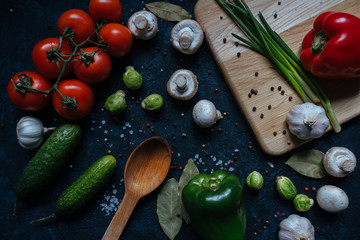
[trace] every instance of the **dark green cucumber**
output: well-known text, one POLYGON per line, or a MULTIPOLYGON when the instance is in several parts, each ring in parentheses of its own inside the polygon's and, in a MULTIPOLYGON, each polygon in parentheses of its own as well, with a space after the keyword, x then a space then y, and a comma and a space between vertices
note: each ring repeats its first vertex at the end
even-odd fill
POLYGON ((88 202, 108 181, 111 177, 115 171, 116 167, 116 159, 111 155, 106 155, 99 159, 94 163, 76 180, 60 195, 58 199, 56 204, 55 213, 48 216, 31 222, 31 223, 38 222, 50 219, 57 215, 61 216, 73 214, 88 202))
POLYGON ((37 195, 50 185, 50 184, 70 157, 79 142, 81 134, 81 127, 75 124, 64 124, 57 128, 42 145, 32 159, 28 163, 21 174, 16 187, 15 194, 17 199, 20 200, 33 197, 37 195))
POLYGON ((62 193, 58 199, 56 206, 55 213, 57 215, 66 215, 71 214, 78 210, 102 188, 108 181, 111 177, 115 171, 116 165, 116 159, 111 155, 106 155, 99 159, 94 163, 76 180, 62 193))

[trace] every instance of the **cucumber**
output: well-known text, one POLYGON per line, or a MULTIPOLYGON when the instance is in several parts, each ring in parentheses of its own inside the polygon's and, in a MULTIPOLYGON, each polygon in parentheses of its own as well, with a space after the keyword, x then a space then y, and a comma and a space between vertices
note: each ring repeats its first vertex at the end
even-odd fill
POLYGON ((115 170, 116 166, 116 162, 115 158, 111 155, 106 155, 99 159, 94 163, 76 180, 62 193, 58 199, 56 206, 55 213, 57 215, 66 215, 71 214, 78 210, 102 188, 106 184, 113 174, 115 170))
POLYGON ((50 185, 50 184, 65 164, 75 149, 80 140, 81 132, 80 126, 73 124, 63 124, 56 129, 44 143, 26 166, 20 176, 16 187, 15 194, 17 200, 27 199, 37 195, 50 185))
POLYGON ((57 201, 56 205, 55 212, 49 216, 33 221, 30 223, 43 221, 52 218, 56 216, 62 216, 69 215, 74 213, 86 204, 108 181, 112 176, 115 171, 116 167, 116 159, 111 155, 107 155, 102 157, 95 162, 76 180, 60 195, 57 201))

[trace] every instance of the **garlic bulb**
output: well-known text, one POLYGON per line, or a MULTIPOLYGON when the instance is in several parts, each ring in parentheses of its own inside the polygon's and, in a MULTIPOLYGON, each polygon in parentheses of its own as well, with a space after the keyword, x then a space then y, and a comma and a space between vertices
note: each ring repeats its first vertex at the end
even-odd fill
POLYGON ((321 137, 325 132, 329 126, 329 121, 323 108, 312 103, 303 103, 305 104, 296 105, 292 107, 287 116, 286 120, 288 124, 290 132, 299 138, 299 139, 304 140, 321 137))
POLYGON ((211 101, 203 99, 196 103, 193 109, 192 116, 193 114, 193 119, 198 126, 203 128, 207 128, 210 127, 215 124, 218 120, 222 118, 221 112, 217 110, 215 106, 211 101))
POLYGON ((285 219, 281 221, 279 225, 280 229, 278 234, 279 240, 315 240, 315 230, 313 226, 309 220, 296 214, 291 214, 290 216, 285 219))
POLYGON ((21 118, 17 124, 16 131, 19 144, 24 148, 29 149, 34 149, 38 147, 42 143, 43 139, 43 134, 49 130, 53 130, 53 128, 44 128, 43 123, 38 119, 34 117, 28 116, 24 116, 26 117, 21 118))

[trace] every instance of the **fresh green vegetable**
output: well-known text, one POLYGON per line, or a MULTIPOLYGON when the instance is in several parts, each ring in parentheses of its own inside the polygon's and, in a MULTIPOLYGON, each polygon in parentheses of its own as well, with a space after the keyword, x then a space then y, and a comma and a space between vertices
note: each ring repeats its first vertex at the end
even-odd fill
POLYGON ((183 189, 182 195, 182 199, 184 207, 189 216, 190 223, 203 239, 208 240, 245 240, 246 222, 246 208, 243 199, 243 185, 241 181, 237 176, 229 174, 223 171, 216 171, 209 175, 203 174, 199 174, 192 179, 183 189))
POLYGON ((104 107, 110 114, 114 115, 118 115, 125 111, 126 106, 125 94, 122 90, 118 90, 117 92, 111 95, 107 98, 105 102, 104 107))
POLYGON ((127 66, 126 68, 126 72, 124 73, 123 78, 124 83, 126 86, 127 87, 132 90, 136 90, 142 87, 143 79, 141 75, 131 66, 127 66))
POLYGON ((250 173, 246 179, 246 183, 249 188, 253 190, 260 190, 262 188, 263 184, 263 177, 259 172, 255 171, 254 171, 250 173))
POLYGON ((107 155, 102 157, 95 162, 76 180, 60 195, 56 204, 55 213, 47 217, 43 218, 33 221, 34 222, 43 221, 52 218, 56 215, 67 215, 72 214, 78 210, 82 207, 106 184, 113 174, 116 168, 116 159, 111 155, 107 155))
POLYGON ((309 198, 307 195, 303 194, 297 194, 294 199, 293 202, 294 206, 298 211, 303 212, 310 210, 314 203, 313 199, 309 198))
POLYGON ((142 108, 151 111, 156 111, 160 109, 162 107, 163 103, 163 99, 161 95, 157 94, 152 94, 142 100, 141 104, 142 108))
POLYGON ((278 192, 282 198, 287 199, 293 199, 295 196, 297 192, 297 190, 295 186, 289 178, 284 176, 278 176, 276 180, 276 185, 278 192))
POLYGON ((303 100, 305 102, 321 103, 322 104, 333 127, 336 133, 341 131, 341 127, 336 117, 328 98, 317 82, 313 78, 309 73, 305 71, 299 59, 275 31, 273 31, 260 12, 259 16, 263 25, 256 19, 247 5, 244 0, 236 0, 232 1, 222 0, 215 0, 249 38, 250 41, 235 34, 231 34, 254 50, 267 58, 288 80, 303 100))
POLYGON ((80 139, 81 134, 81 130, 80 126, 73 124, 64 124, 56 129, 39 149, 32 159, 29 162, 21 174, 16 187, 15 194, 17 200, 20 200, 33 197, 37 195, 47 187, 49 186, 52 181, 57 175, 65 164, 75 149, 80 139))

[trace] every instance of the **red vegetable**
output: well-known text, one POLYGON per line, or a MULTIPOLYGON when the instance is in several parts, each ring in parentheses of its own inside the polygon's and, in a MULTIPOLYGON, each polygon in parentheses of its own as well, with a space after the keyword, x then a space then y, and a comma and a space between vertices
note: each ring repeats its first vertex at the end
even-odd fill
POLYGON ((107 43, 108 47, 108 53, 110 56, 117 57, 122 57, 128 54, 130 51, 132 47, 132 41, 133 43, 132 35, 129 29, 125 26, 121 24, 117 23, 108 23, 100 29, 99 34, 100 38, 107 43))
POLYGON ((95 22, 99 20, 106 20, 110 22, 120 22, 122 15, 122 6, 119 0, 90 0, 89 7, 89 11, 91 16, 95 22))
POLYGON ((75 79, 71 79, 67 80, 64 80, 59 83, 58 88, 59 92, 65 97, 65 99, 56 91, 53 92, 53 97, 52 99, 54 108, 59 115, 67 119, 74 120, 82 119, 91 113, 94 103, 94 95, 92 89, 85 83, 75 79))
POLYGON ((72 64, 74 71, 78 79, 86 83, 91 84, 98 83, 102 82, 107 79, 111 72, 112 65, 111 60, 108 54, 98 47, 93 46, 91 47, 84 48, 76 53, 80 54, 76 56, 73 61, 72 64))
MULTIPOLYGON (((62 60, 58 53, 63 54, 71 54, 73 51, 69 45, 64 41, 62 41, 59 51, 55 51, 59 45, 59 38, 45 38, 37 43, 34 47, 32 51, 32 60, 37 71, 43 76, 48 79, 57 79, 64 65, 62 60), (55 62, 58 61, 59 65, 55 62)), ((68 75, 72 71, 70 64, 66 68, 63 75, 64 76, 68 75)), ((63 56, 64 59, 67 59, 67 56, 63 56)))
POLYGON ((360 77, 360 18, 347 13, 337 12, 324 12, 317 17, 313 25, 313 29, 306 35, 302 43, 302 51, 300 59, 305 69, 309 71, 316 76, 321 78, 344 79, 360 77))
POLYGON ((7 94, 9 99, 13 104, 16 107, 23 110, 32 111, 38 111, 43 109, 49 104, 51 96, 29 90, 26 89, 30 87, 36 90, 43 91, 47 91, 52 87, 50 81, 45 78, 39 74, 34 72, 28 71, 23 71, 25 72, 18 73, 13 76, 9 82, 7 88, 7 94))
MULTIPOLYGON (((93 34, 95 30, 95 24, 89 14, 82 10, 78 9, 72 9, 65 11, 59 18, 57 24, 57 29, 59 33, 59 34, 63 34, 64 29, 69 28, 74 31, 74 34, 73 39, 76 44, 79 44, 85 41, 89 36, 96 37, 93 34)), ((72 45, 71 43, 68 44, 72 45)), ((87 45, 89 44, 84 44, 87 45)))

